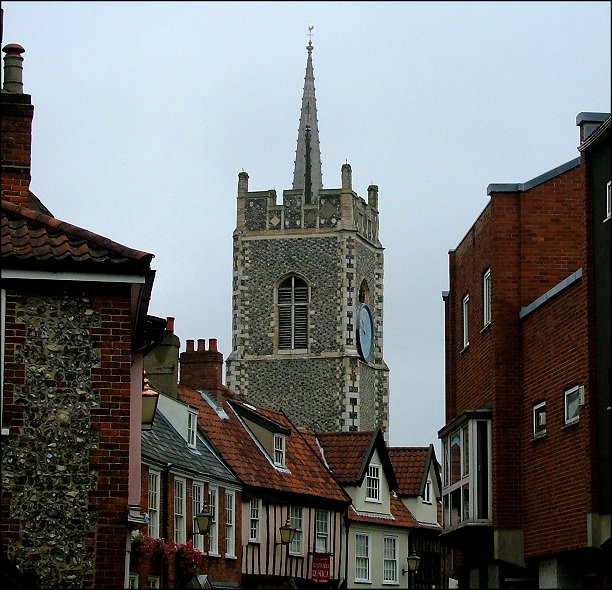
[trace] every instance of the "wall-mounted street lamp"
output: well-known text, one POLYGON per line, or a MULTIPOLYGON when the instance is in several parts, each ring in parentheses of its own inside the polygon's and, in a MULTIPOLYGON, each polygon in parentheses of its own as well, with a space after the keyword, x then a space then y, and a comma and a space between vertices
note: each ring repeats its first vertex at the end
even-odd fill
POLYGON ((148 378, 144 374, 143 381, 141 416, 141 426, 142 430, 151 430, 153 425, 154 420, 159 398, 159 394, 150 388, 148 378))
POLYGON ((192 536, 197 534, 204 535, 209 534, 212 522, 212 514, 209 508, 205 505, 200 512, 196 515, 195 519, 198 531, 197 529, 190 533, 192 536))
POLYGON ((291 526, 290 518, 288 517, 285 525, 279 527, 279 531, 280 533, 281 539, 280 543, 275 543, 275 545, 279 545, 279 544, 288 546, 293 540, 295 536, 296 529, 291 526))
POLYGON ((412 588, 413 584, 414 576, 418 570, 420 562, 420 558, 413 549, 411 554, 407 558, 408 566, 407 570, 403 569, 402 574, 409 573, 409 587, 412 588))

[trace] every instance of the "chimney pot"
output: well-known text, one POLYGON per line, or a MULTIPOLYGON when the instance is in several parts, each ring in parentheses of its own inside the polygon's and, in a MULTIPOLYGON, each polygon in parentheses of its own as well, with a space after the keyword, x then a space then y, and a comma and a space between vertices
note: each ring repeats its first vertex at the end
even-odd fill
POLYGON ((194 352, 194 340, 192 339, 190 339, 186 341, 186 352, 194 352))
POLYGON ((204 352, 206 351, 205 344, 205 339, 198 339, 198 344, 197 351, 200 352, 204 352))
POLYGON ((209 350, 212 351, 217 351, 217 339, 215 338, 211 338, 209 341, 209 350))
POLYGON ((166 322, 166 331, 173 333, 174 331, 174 326, 175 318, 173 317, 167 317, 166 322))
POLYGON ((4 59, 4 79, 3 90, 9 92, 23 94, 23 83, 22 79, 23 67, 23 57, 20 55, 26 51, 21 45, 15 44, 8 44, 3 49, 5 54, 4 59))

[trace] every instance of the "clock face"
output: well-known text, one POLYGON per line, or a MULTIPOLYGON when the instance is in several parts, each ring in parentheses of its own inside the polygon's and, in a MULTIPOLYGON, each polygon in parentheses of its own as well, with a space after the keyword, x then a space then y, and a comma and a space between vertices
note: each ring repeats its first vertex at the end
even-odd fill
POLYGON ((372 313, 370 307, 366 304, 360 304, 357 311, 357 345, 359 353, 364 361, 369 362, 373 359, 374 353, 374 326, 372 313))

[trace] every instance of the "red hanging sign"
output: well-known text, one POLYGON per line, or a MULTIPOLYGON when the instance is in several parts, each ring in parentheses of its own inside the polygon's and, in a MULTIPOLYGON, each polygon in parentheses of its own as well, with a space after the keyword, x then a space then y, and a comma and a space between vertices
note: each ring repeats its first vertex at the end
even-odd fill
POLYGON ((330 571, 330 556, 326 554, 314 554, 312 564, 312 581, 316 583, 326 583, 329 581, 330 571))

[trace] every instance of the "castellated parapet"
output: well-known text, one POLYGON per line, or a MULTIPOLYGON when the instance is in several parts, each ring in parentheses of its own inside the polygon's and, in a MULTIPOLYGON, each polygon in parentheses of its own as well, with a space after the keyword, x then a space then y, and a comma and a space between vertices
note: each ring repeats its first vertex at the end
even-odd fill
POLYGON ((304 190, 283 190, 282 204, 277 204, 277 194, 275 190, 248 192, 248 174, 244 172, 239 173, 237 217, 236 232, 287 232, 305 230, 310 234, 317 230, 325 232, 332 230, 354 230, 359 236, 375 246, 379 247, 378 188, 375 184, 368 187, 368 198, 367 202, 352 190, 352 176, 350 164, 343 164, 342 169, 342 189, 319 189, 317 202, 311 204, 305 203, 304 190))

